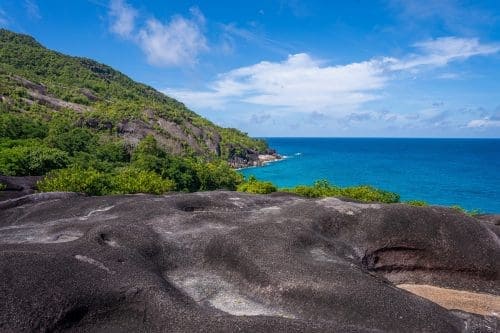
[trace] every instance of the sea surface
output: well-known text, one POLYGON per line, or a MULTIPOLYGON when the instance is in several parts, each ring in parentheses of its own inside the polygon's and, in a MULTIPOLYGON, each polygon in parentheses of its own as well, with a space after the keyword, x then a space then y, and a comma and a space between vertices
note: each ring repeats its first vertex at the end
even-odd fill
POLYGON ((415 139, 371 138, 265 138, 269 145, 285 157, 282 161, 270 163, 262 167, 248 168, 239 171, 246 176, 255 175, 258 179, 271 181, 279 187, 290 187, 302 184, 312 184, 315 180, 326 179, 335 185, 346 186, 368 184, 382 189, 399 193, 402 200, 418 199, 437 205, 459 205, 470 210, 476 209, 486 213, 500 213, 500 139, 415 139))

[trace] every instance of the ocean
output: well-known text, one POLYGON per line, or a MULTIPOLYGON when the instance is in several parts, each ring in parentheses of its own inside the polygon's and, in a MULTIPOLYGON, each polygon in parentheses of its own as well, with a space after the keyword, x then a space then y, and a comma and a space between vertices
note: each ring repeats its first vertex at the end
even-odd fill
POLYGON ((326 179, 335 185, 348 186, 366 184, 401 194, 401 200, 422 200, 435 205, 459 205, 469 210, 477 209, 485 213, 500 213, 500 139, 422 139, 378 138, 265 138, 269 145, 285 158, 281 161, 270 163, 261 167, 247 168, 240 171, 244 176, 255 175, 258 179, 271 181, 279 187, 291 187, 301 184, 312 184, 315 180, 326 179))

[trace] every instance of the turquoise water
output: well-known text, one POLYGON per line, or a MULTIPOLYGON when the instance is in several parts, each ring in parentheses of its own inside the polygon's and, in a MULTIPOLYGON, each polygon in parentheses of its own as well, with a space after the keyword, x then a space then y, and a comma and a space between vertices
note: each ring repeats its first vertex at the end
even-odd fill
POLYGON ((401 139, 369 138, 266 138, 270 146, 286 157, 283 161, 271 163, 265 166, 240 170, 245 176, 254 175, 259 179, 271 181, 280 187, 288 187, 300 184, 312 184, 315 180, 324 179, 341 186, 368 184, 387 190, 400 193, 402 200, 417 199, 424 200, 432 204, 443 205, 459 205, 467 209, 478 209, 483 212, 500 213, 500 139, 401 139))

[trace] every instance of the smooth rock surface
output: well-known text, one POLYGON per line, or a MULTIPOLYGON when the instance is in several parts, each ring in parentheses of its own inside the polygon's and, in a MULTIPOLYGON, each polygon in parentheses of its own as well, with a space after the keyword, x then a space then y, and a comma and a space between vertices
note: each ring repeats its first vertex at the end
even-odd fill
POLYGON ((423 284, 500 296, 500 239, 485 223, 452 210, 438 207, 414 207, 398 204, 389 205, 352 203, 333 198, 310 200, 284 194, 261 196, 230 192, 207 192, 160 196, 144 195, 88 197, 67 193, 36 194, 2 203, 0 212, 0 331, 108 331, 231 332, 495 332, 500 328, 498 318, 448 310, 428 300, 396 287, 396 284, 423 284))

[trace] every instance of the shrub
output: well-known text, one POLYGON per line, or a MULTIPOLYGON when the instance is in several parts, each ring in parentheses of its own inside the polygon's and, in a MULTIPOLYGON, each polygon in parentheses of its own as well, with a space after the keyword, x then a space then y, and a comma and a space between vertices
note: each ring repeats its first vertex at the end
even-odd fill
POLYGON ((90 152, 97 144, 97 136, 89 130, 84 128, 74 128, 67 131, 60 131, 62 132, 55 131, 51 132, 47 139, 48 144, 53 147, 68 152, 72 157, 78 152, 90 152))
POLYGON ((175 189, 175 183, 170 180, 161 178, 161 176, 151 171, 140 170, 129 167, 117 170, 117 173, 107 173, 91 168, 70 167, 70 168, 55 171, 51 173, 37 184, 39 190, 44 192, 59 191, 84 193, 90 195, 124 194, 139 193, 143 193, 162 194, 175 189))
POLYGON ((428 206, 428 203, 424 201, 420 200, 411 200, 404 202, 409 205, 419 207, 423 207, 428 206))
POLYGON ((283 189, 283 191, 293 193, 302 196, 310 198, 326 197, 331 196, 341 196, 341 190, 339 187, 331 185, 328 181, 324 180, 320 180, 315 182, 312 186, 300 185, 290 189, 283 189))
POLYGON ((0 138, 0 150, 7 148, 13 148, 19 146, 44 146, 43 142, 39 139, 16 139, 4 138, 0 138))
POLYGON ((156 172, 164 178, 173 180, 176 185, 176 190, 181 191, 213 190, 222 189, 235 190, 238 184, 240 184, 243 178, 240 174, 231 168, 226 162, 218 160, 207 162, 198 161, 193 158, 184 158, 172 156, 168 154, 159 147, 153 136, 148 135, 139 143, 132 155, 132 166, 139 169, 156 172))
POLYGON ((48 174, 49 175, 37 183, 37 186, 40 191, 46 192, 59 191, 84 193, 90 195, 103 195, 111 193, 111 178, 106 174, 100 172, 94 169, 83 169, 76 167, 54 171, 48 174))
POLYGON ((208 191, 220 189, 232 190, 236 190, 238 184, 242 183, 243 176, 230 167, 225 161, 213 161, 208 163, 198 163, 196 166, 197 176, 200 182, 200 190, 208 191))
POLYGON ((0 191, 2 191, 6 189, 7 187, 8 186, 2 183, 0 183, 0 191))
POLYGON ((25 115, 18 115, 7 113, 2 113, 0 116, 0 137, 6 138, 17 139, 39 138, 43 138, 47 135, 48 127, 44 122, 25 115))
POLYGON ((129 162, 130 160, 130 156, 128 152, 125 144, 121 141, 117 142, 109 142, 99 145, 96 149, 95 153, 95 157, 100 160, 110 162, 110 163, 129 162))
POLYGON ((160 173, 165 168, 167 160, 167 156, 166 152, 160 149, 155 138, 151 134, 142 139, 134 150, 132 154, 132 163, 134 167, 144 170, 153 171, 160 173))
POLYGON ((112 183, 113 193, 117 194, 140 193, 162 194, 171 191, 175 189, 175 183, 169 179, 164 179, 159 175, 153 172, 128 167, 119 171, 112 179, 112 183))
POLYGON ((378 189, 371 186, 364 185, 362 186, 349 187, 341 189, 341 196, 361 201, 370 202, 392 203, 396 203, 400 201, 400 196, 396 193, 391 192, 378 189))
POLYGON ((300 185, 294 188, 288 189, 283 189, 283 191, 292 193, 310 198, 327 197, 335 196, 348 198, 366 202, 398 203, 400 199, 399 195, 395 193, 382 190, 366 185, 342 188, 337 186, 331 185, 327 180, 319 180, 314 183, 313 186, 300 185))
POLYGON ((259 194, 268 194, 274 192, 278 191, 277 190, 276 186, 270 182, 266 181, 261 181, 257 180, 254 176, 250 176, 248 180, 244 182, 237 186, 237 191, 241 192, 245 192, 259 194))
POLYGON ((17 146, 0 150, 0 173, 7 175, 16 176, 43 175, 51 170, 63 168, 67 166, 69 162, 69 158, 67 154, 61 150, 44 146, 34 145, 30 145, 26 146, 17 146))
POLYGON ((200 181, 197 174, 197 168, 196 166, 198 162, 192 159, 170 156, 165 162, 160 172, 163 178, 167 178, 172 180, 175 182, 177 191, 184 191, 193 192, 198 190, 201 186, 200 181))
POLYGON ((476 216, 482 214, 482 212, 478 209, 468 210, 458 205, 454 205, 450 207, 450 208, 458 212, 471 216, 476 216))

